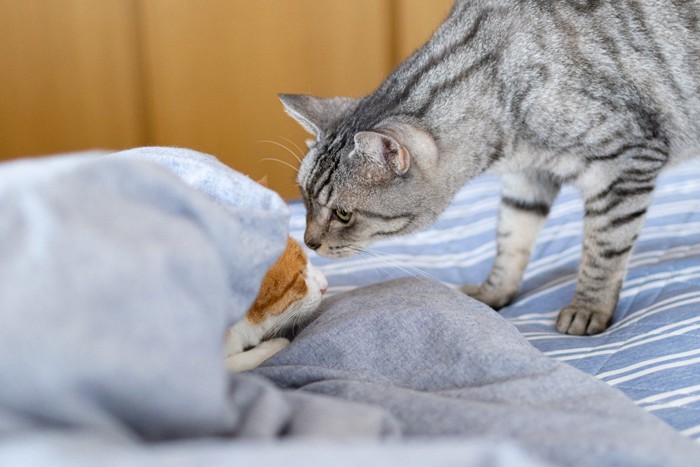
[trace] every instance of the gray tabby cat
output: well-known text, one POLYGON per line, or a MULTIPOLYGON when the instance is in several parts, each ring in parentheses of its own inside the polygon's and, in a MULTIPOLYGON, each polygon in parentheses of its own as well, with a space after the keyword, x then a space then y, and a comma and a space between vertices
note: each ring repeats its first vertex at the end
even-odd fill
POLYGON ((503 174, 495 265, 481 286, 464 286, 464 292, 498 309, 511 301, 517 292, 537 234, 563 182, 579 187, 585 202, 583 253, 573 302, 559 313, 555 327, 561 332, 578 335, 599 333, 606 329, 614 313, 631 250, 643 224, 658 173, 671 162, 689 157, 700 144, 700 0, 458 0, 444 23, 423 47, 398 67, 375 92, 361 99, 281 95, 288 112, 316 137, 299 170, 298 179, 308 213, 305 243, 322 255, 336 258, 353 254, 375 240, 406 233, 428 226, 446 207, 457 190, 475 176, 487 172, 503 174))

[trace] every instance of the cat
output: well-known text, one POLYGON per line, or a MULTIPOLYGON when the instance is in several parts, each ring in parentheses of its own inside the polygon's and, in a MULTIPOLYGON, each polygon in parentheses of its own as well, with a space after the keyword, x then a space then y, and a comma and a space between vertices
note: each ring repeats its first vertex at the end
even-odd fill
POLYGON ((485 172, 503 174, 494 266, 483 284, 463 286, 464 292, 498 309, 514 300, 538 233, 563 183, 574 184, 582 193, 585 210, 582 256, 573 301, 559 312, 555 327, 559 332, 577 335, 602 333, 609 325, 617 304, 630 253, 643 224, 659 172, 673 162, 684 160, 698 147, 700 131, 700 0, 458 0, 442 25, 420 49, 398 66, 374 92, 359 99, 280 94, 285 110, 314 136, 297 176, 307 211, 306 244, 321 255, 337 258, 354 254, 376 240, 412 232, 430 225, 469 180, 485 172))
POLYGON ((238 372, 254 368, 284 348, 290 343, 288 339, 281 337, 265 340, 293 326, 309 319, 317 309, 328 286, 328 282, 322 272, 311 263, 299 243, 290 237, 282 254, 275 264, 267 271, 255 300, 244 319, 229 328, 226 333, 225 354, 226 367, 231 371, 238 372))

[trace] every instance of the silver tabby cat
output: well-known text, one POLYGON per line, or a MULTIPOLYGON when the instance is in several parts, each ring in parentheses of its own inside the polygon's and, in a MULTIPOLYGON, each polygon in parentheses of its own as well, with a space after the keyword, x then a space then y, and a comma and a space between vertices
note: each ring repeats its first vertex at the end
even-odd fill
POLYGON ((458 0, 447 18, 431 39, 393 72, 374 93, 359 99, 280 95, 289 113, 316 136, 297 176, 308 212, 305 243, 322 255, 336 258, 353 254, 375 240, 410 232, 430 225, 464 184, 484 172, 504 174, 497 233, 497 255, 491 273, 481 286, 464 286, 466 293, 498 309, 511 301, 517 292, 537 234, 563 182, 579 187, 585 202, 584 240, 577 284, 572 303, 561 311, 555 325, 560 332, 578 335, 598 333, 606 329, 614 313, 631 250, 643 224, 659 172, 670 163, 685 159, 697 150, 700 137, 700 0, 458 0))

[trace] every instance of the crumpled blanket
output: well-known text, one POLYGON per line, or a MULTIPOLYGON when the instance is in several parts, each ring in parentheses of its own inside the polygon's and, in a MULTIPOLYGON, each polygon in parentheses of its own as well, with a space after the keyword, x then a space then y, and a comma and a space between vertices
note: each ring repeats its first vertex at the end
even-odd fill
POLYGON ((79 156, 9 163, 0 166, 0 364, 0 465, 202 465, 208 463, 311 465, 697 465, 700 448, 636 406, 618 391, 537 351, 499 314, 470 298, 430 281, 407 279, 368 286, 324 300, 320 316, 297 335, 291 345, 252 372, 228 375, 223 366, 222 343, 225 328, 244 315, 268 266, 277 258, 285 243, 287 215, 285 204, 275 195, 208 156, 191 151, 166 148, 145 148, 104 156, 79 156))

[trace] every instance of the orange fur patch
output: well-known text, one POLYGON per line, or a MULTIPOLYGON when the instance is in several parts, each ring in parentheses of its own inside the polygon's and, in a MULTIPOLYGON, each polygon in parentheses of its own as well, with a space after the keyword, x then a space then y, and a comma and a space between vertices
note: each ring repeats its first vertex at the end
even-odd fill
POLYGON ((305 297, 308 291, 305 279, 307 263, 306 255, 299 244, 289 237, 285 249, 279 259, 269 270, 264 278, 258 295, 246 318, 253 324, 257 324, 263 321, 269 316, 273 316, 281 314, 293 303, 305 297))

